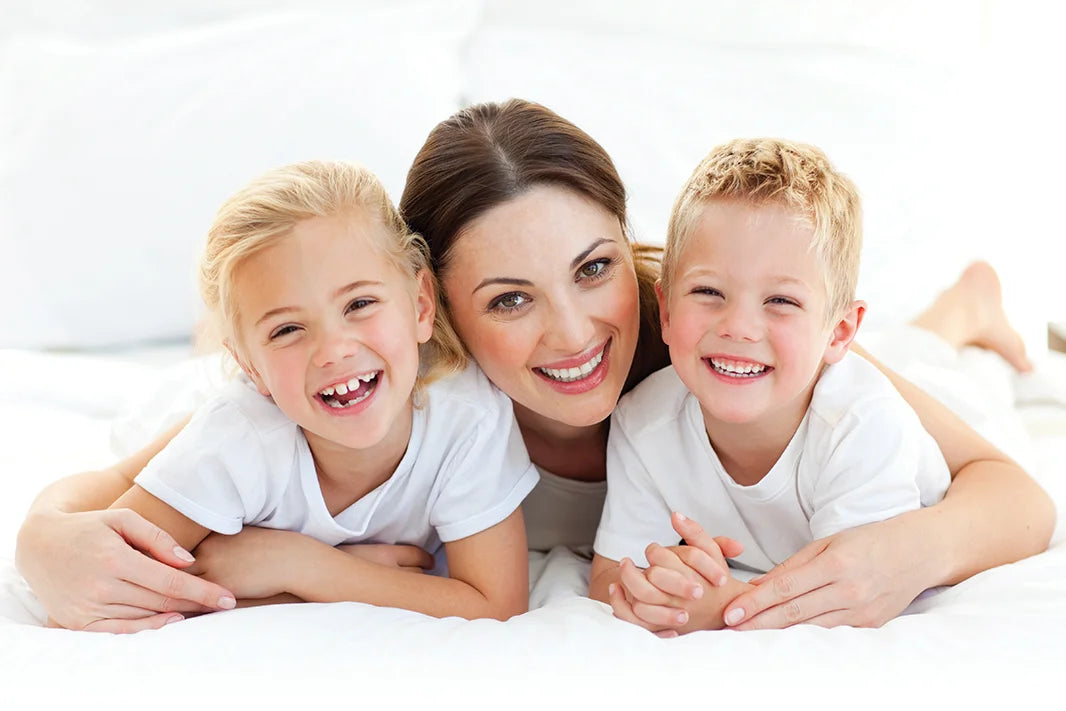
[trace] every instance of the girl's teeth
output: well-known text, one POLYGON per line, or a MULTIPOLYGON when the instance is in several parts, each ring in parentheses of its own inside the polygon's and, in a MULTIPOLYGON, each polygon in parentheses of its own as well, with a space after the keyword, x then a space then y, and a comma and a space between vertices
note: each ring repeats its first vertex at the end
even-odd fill
POLYGON ((349 389, 346 384, 339 384, 335 386, 336 394, 341 395, 346 395, 349 389))

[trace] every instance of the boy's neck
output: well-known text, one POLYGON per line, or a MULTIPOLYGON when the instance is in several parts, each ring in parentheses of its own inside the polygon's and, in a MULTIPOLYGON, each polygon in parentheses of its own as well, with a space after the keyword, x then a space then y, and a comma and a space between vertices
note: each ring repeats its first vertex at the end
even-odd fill
POLYGON ((731 423, 713 419, 703 409, 703 422, 710 442, 727 474, 740 486, 751 486, 757 484, 767 475, 783 454, 799 428, 810 404, 814 383, 804 396, 782 408, 755 421, 740 423, 731 423))
POLYGON ((309 445, 323 498, 331 516, 335 516, 381 485, 391 477, 404 457, 411 438, 413 417, 413 410, 409 407, 404 418, 395 424, 383 441, 372 447, 364 449, 352 449, 302 430, 309 445))

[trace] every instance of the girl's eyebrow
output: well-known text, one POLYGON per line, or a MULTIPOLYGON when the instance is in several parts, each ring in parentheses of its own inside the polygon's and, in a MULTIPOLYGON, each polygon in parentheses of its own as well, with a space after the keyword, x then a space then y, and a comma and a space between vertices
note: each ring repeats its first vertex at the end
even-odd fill
MULTIPOLYGON (((337 299, 349 292, 356 289, 368 286, 382 286, 383 282, 371 280, 359 280, 341 287, 334 291, 333 295, 333 299, 337 299)), ((270 310, 264 314, 255 322, 256 328, 262 323, 272 317, 283 315, 287 313, 298 312, 299 308, 295 306, 285 306, 276 308, 270 310)))
MULTIPOLYGON (((473 289, 472 293, 476 293, 479 290, 487 286, 498 284, 503 284, 521 286, 533 286, 532 282, 528 280, 515 277, 495 277, 486 279, 481 282, 473 289)), ((575 269, 600 245, 606 243, 611 243, 613 240, 606 238, 600 238, 591 244, 571 261, 570 265, 571 269, 575 269)))

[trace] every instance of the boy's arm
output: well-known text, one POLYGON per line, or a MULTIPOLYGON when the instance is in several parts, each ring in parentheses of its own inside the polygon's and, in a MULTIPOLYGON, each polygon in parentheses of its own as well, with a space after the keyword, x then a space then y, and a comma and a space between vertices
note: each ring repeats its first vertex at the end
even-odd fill
POLYGON ((469 619, 490 618, 504 620, 528 610, 528 566, 524 524, 519 507, 503 521, 479 533, 445 544, 451 578, 413 574, 396 567, 386 567, 349 554, 303 536, 291 538, 291 544, 303 547, 304 554, 290 556, 297 563, 288 569, 284 586, 285 590, 308 602, 352 601, 406 609, 437 617, 457 616, 469 619))

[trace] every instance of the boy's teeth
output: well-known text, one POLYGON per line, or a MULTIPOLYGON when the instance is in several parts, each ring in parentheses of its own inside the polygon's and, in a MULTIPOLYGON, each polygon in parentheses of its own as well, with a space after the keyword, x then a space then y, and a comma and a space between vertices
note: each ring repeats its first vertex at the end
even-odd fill
POLYGON ((555 380, 563 382, 572 382, 584 378, 596 368, 602 360, 604 351, 602 349, 598 354, 579 367, 565 368, 561 369, 543 368, 537 368, 540 372, 555 380))
POLYGON ((741 364, 729 361, 720 360, 712 358, 710 361, 712 365, 717 371, 734 375, 759 375, 767 369, 765 365, 749 363, 741 364))

